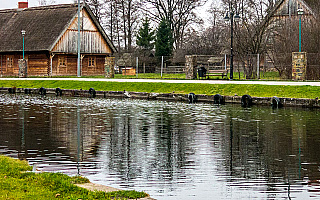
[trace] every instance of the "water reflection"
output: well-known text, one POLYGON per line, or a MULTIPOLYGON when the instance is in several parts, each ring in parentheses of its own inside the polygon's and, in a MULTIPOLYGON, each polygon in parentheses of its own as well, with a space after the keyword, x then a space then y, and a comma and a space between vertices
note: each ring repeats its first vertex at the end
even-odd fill
POLYGON ((39 163, 39 169, 46 171, 58 171, 72 175, 80 174, 87 176, 91 181, 125 189, 144 190, 157 199, 213 199, 217 196, 221 199, 313 199, 320 198, 319 148, 320 136, 318 123, 319 111, 293 108, 273 110, 267 107, 242 108, 237 105, 218 106, 206 104, 190 104, 149 101, 81 99, 12 95, 0 95, 0 153, 27 160, 31 163, 39 163))

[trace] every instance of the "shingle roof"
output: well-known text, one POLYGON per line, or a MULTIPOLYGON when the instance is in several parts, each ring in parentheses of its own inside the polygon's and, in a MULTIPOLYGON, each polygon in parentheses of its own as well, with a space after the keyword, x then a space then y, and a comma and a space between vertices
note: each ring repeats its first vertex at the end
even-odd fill
MULTIPOLYGON (((65 4, 63 5, 43 6, 39 7, 20 9, 0 10, 0 52, 17 51, 22 51, 22 37, 21 30, 26 30, 25 43, 26 51, 50 51, 59 38, 77 15, 77 11, 78 9, 77 4, 65 4)), ((99 24, 97 24, 98 28, 113 51, 115 49, 111 42, 99 24)), ((85 4, 84 7, 88 10, 90 15, 92 13, 88 7, 85 4)))

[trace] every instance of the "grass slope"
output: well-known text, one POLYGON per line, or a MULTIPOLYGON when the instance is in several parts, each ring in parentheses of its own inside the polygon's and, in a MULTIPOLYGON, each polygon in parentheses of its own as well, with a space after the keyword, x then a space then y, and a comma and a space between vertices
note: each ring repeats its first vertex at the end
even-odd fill
MULTIPOLYGON (((163 73, 161 78, 161 74, 159 73, 140 73, 137 75, 129 75, 115 74, 114 78, 118 79, 177 79, 184 80, 187 78, 186 77, 185 73, 181 73, 171 74, 163 73)), ((281 80, 278 72, 263 72, 263 70, 260 74, 260 80, 281 80)), ((245 77, 244 73, 242 72, 239 74, 238 72, 234 71, 233 75, 233 79, 236 80, 247 80, 245 77)), ((105 77, 102 75, 98 75, 96 76, 83 76, 79 78, 103 78, 105 77)), ((77 76, 54 76, 51 78, 78 78, 77 76)), ((223 78, 220 76, 211 76, 210 79, 217 79, 221 80, 223 78)), ((37 78, 37 76, 28 76, 31 78, 37 78)), ((230 77, 230 73, 228 73, 228 77, 230 77)), ((258 79, 254 79, 252 80, 256 80, 258 79)))
POLYGON ((128 198, 133 199, 145 197, 148 195, 144 192, 126 191, 120 191, 107 193, 103 192, 92 192, 74 185, 74 183, 81 183, 88 182, 87 179, 79 177, 72 177, 59 173, 40 173, 38 174, 25 172, 33 169, 26 161, 22 161, 0 155, 0 199, 44 199, 48 200, 53 199, 67 199, 76 200, 80 199, 84 200, 97 199, 105 199, 109 200, 114 199, 124 199, 128 198))
POLYGON ((320 96, 320 87, 312 86, 290 86, 256 85, 218 84, 215 85, 211 84, 201 84, 203 83, 196 84, 166 83, 138 83, 116 82, 106 82, 92 81, 88 82, 84 81, 77 81, 39 80, 0 80, 0 87, 34 88, 38 88, 42 87, 49 88, 55 88, 59 87, 62 89, 79 89, 88 90, 89 88, 93 88, 97 91, 123 91, 123 90, 135 92, 164 93, 170 93, 174 91, 176 93, 186 94, 190 93, 212 95, 217 94, 233 96, 233 95, 237 94, 238 96, 246 94, 257 97, 270 97, 275 96, 293 98, 308 98, 312 99, 320 96))

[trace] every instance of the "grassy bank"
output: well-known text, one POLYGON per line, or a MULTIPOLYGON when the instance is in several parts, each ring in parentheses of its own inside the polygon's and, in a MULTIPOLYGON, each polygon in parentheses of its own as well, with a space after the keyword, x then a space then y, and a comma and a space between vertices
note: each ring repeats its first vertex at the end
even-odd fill
MULTIPOLYGON (((138 78, 143 79, 161 79, 161 74, 159 73, 140 73, 137 75, 130 76, 128 75, 125 76, 121 74, 115 74, 115 78, 120 79, 125 79, 127 78, 134 79, 138 78)), ((279 73, 277 72, 261 72, 260 77, 261 80, 280 80, 279 73)), ((162 79, 186 79, 186 75, 184 73, 180 74, 167 74, 163 73, 162 75, 162 79)), ((235 71, 233 74, 234 80, 246 80, 244 73, 242 72, 239 73, 235 71)), ((223 78, 220 76, 211 76, 210 79, 217 79, 221 80, 223 78)), ((230 77, 230 73, 228 73, 228 77, 230 77)))
POLYGON ((239 96, 246 94, 257 97, 270 97, 275 96, 293 98, 310 98, 312 99, 320 96, 320 87, 312 86, 288 86, 256 85, 218 84, 215 85, 211 84, 204 84, 200 83, 196 84, 162 83, 137 83, 115 82, 106 82, 92 81, 88 82, 84 81, 77 81, 39 80, 0 80, 0 87, 34 88, 38 88, 42 87, 49 88, 55 88, 59 87, 62 89, 80 89, 87 90, 91 87, 98 91, 124 91, 122 90, 139 92, 160 93, 170 93, 174 91, 176 93, 187 94, 191 92, 198 94, 214 95, 218 93, 222 95, 227 95, 232 96, 236 94, 239 96))
MULTIPOLYGON (((119 79, 172 79, 185 80, 187 76, 183 73, 171 74, 163 73, 161 78, 161 73, 140 73, 137 75, 129 75, 115 74, 114 78, 119 79)), ((279 76, 278 72, 261 72, 260 75, 260 80, 281 80, 279 76)), ((236 70, 233 74, 234 80, 247 80, 243 72, 240 72, 240 75, 236 70)), ((77 78, 77 76, 54 76, 51 78, 77 78)), ((105 78, 103 77, 105 76, 102 75, 98 76, 83 76, 80 78, 105 78)), ((222 76, 211 76, 210 79, 221 80, 222 80, 222 76)), ((230 73, 228 73, 228 77, 230 77, 230 73)), ((29 78, 38 78, 36 77, 32 77, 32 76, 29 78)), ((252 79, 255 80, 259 80, 257 79, 252 79)))
POLYGON ((0 155, 0 199, 72 199, 76 200, 81 199, 120 199, 127 198, 134 199, 144 197, 147 195, 143 192, 127 191, 120 191, 107 193, 103 192, 92 192, 74 185, 76 183, 84 183, 89 181, 87 179, 79 177, 70 177, 66 175, 58 173, 40 173, 38 174, 25 172, 33 169, 29 166, 26 161, 22 161, 3 156, 0 155))

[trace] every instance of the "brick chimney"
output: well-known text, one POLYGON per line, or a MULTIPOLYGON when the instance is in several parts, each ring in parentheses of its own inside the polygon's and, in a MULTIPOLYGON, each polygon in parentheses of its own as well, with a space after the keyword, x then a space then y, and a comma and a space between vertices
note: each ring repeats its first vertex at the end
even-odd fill
POLYGON ((19 9, 28 8, 28 2, 18 2, 18 7, 19 9))

